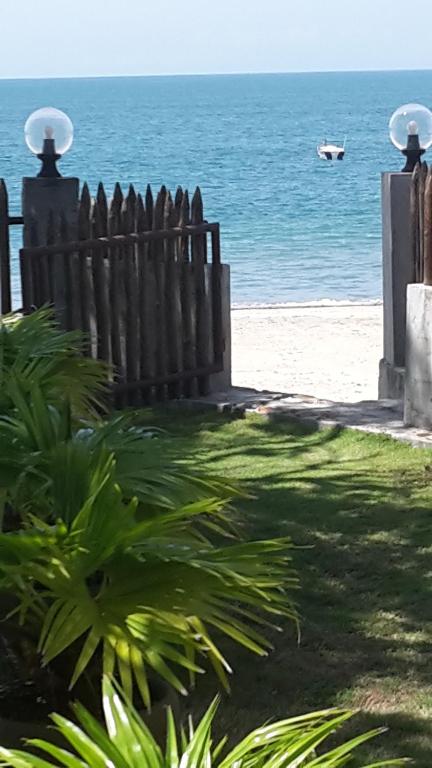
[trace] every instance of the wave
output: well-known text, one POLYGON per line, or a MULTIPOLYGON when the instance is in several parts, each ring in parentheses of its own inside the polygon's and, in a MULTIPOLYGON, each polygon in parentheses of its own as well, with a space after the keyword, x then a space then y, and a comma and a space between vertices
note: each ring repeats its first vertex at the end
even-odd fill
POLYGON ((257 310, 280 309, 290 309, 325 308, 367 306, 382 306, 383 302, 381 298, 373 299, 329 299, 324 299, 286 302, 276 302, 272 303, 256 302, 243 303, 234 302, 231 306, 231 310, 257 310))

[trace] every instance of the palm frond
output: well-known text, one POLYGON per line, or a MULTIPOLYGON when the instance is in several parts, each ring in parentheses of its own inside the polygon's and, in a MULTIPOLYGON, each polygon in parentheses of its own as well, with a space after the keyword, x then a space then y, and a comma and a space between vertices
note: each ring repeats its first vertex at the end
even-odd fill
MULTIPOLYGON (((17 768, 54 768, 60 765, 66 768, 103 768, 109 765, 123 768, 342 768, 348 764, 359 746, 365 742, 380 735, 386 729, 378 729, 360 735, 325 753, 322 752, 323 743, 352 717, 352 713, 344 710, 328 710, 285 720, 257 729, 249 734, 227 754, 223 756, 223 745, 214 746, 212 731, 219 702, 214 700, 196 728, 191 727, 189 735, 177 736, 174 720, 169 710, 167 716, 167 743, 164 752, 159 746, 138 713, 124 694, 106 676, 103 681, 103 705, 106 729, 80 704, 73 706, 78 725, 56 714, 51 719, 69 747, 61 749, 45 740, 30 740, 27 745, 37 751, 37 755, 29 751, 0 749, 0 764, 17 768)), ((404 758, 376 762, 363 768, 400 767, 410 762, 404 758)))
POLYGON ((100 411, 106 396, 108 373, 106 365, 83 355, 85 337, 80 331, 66 332, 59 329, 52 310, 44 308, 25 316, 15 313, 0 318, 0 414, 8 414, 13 407, 11 377, 19 378, 22 388, 28 393, 36 383, 49 403, 59 404, 68 399, 74 416, 94 418, 100 411))

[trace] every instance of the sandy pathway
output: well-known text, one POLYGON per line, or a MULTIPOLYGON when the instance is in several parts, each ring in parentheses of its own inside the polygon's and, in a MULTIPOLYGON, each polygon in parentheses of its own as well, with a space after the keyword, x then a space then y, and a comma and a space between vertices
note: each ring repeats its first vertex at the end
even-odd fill
POLYGON ((382 305, 337 305, 331 306, 236 309, 232 312, 233 355, 233 385, 312 395, 319 397, 352 402, 364 399, 373 399, 377 397, 379 360, 382 356, 382 305))

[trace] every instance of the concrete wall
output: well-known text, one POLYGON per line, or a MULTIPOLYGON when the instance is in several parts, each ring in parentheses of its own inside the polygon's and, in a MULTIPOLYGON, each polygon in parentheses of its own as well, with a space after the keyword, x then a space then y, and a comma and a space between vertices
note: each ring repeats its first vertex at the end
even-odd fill
POLYGON ((407 327, 405 404, 404 421, 407 426, 417 426, 428 430, 432 429, 432 287, 421 284, 412 284, 408 286, 407 299, 407 327))
POLYGON ((402 173, 382 173, 382 246, 383 260, 384 348, 383 359, 380 364, 379 389, 379 397, 400 399, 403 394, 406 338, 406 286, 414 280, 410 219, 410 197, 411 175, 402 173))

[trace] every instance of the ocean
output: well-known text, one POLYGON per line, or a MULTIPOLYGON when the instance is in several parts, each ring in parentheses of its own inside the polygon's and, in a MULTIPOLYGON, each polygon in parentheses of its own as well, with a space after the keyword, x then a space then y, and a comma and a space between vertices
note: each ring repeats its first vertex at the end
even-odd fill
MULTIPOLYGON (((192 190, 197 184, 202 188, 206 219, 221 223, 223 260, 232 267, 232 303, 244 305, 326 301, 375 301, 381 297, 381 268, 380 171, 401 169, 402 157, 390 144, 387 127, 390 116, 399 105, 414 100, 432 107, 432 71, 161 77, 0 81, 0 174, 8 184, 11 212, 19 214, 21 176, 37 174, 39 164, 24 145, 23 128, 28 113, 42 106, 55 106, 69 113, 75 128, 74 145, 59 165, 63 175, 74 175, 88 182, 93 192, 101 179, 109 191, 117 180, 126 188, 131 181, 142 192, 149 181, 156 190, 163 182, 173 190, 179 184, 192 190), (346 156, 342 162, 324 162, 317 157, 316 146, 323 138, 341 143, 346 136, 346 156)), ((14 238, 14 270, 17 274, 17 232, 14 238)))

